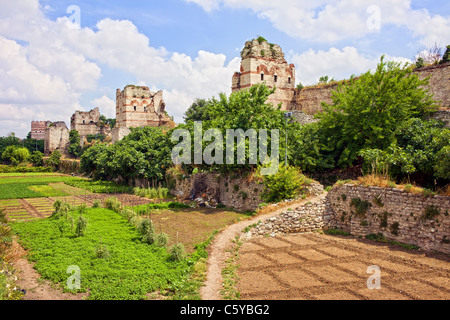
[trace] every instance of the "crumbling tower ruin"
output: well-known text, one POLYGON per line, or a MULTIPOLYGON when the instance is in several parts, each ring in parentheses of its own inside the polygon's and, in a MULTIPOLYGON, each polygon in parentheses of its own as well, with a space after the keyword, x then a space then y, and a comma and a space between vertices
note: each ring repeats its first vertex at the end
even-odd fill
POLYGON ((276 105, 282 102, 282 110, 289 110, 294 96, 295 84, 295 66, 286 62, 284 55, 280 46, 268 43, 264 38, 258 38, 251 41, 247 41, 241 53, 241 63, 240 72, 236 72, 233 76, 232 81, 232 93, 252 86, 256 84, 265 82, 266 85, 271 88, 276 87, 275 93, 270 96, 268 101, 276 105))
POLYGON ((31 124, 31 139, 40 140, 44 140, 45 138, 46 121, 32 121, 31 124))
POLYGON ((117 88, 116 99, 116 126, 125 128, 144 127, 150 126, 153 127, 165 126, 170 124, 173 120, 165 113, 165 104, 163 100, 163 92, 159 91, 155 93, 150 91, 148 87, 141 86, 127 85, 123 91, 117 88))

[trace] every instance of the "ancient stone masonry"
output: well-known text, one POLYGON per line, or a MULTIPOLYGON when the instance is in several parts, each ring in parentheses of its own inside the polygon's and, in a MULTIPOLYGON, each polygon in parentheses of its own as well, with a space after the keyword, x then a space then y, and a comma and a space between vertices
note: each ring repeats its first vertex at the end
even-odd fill
POLYGON ((340 186, 336 186, 328 193, 328 199, 332 215, 330 226, 347 231, 356 236, 365 236, 371 234, 382 234, 387 239, 418 246, 425 250, 434 250, 450 254, 450 197, 436 195, 429 197, 418 194, 409 193, 403 190, 392 188, 366 187, 347 184, 340 186))
POLYGON ((283 234, 296 233, 311 232, 321 230, 329 224, 331 217, 329 210, 327 212, 325 195, 314 202, 307 202, 305 205, 294 208, 290 208, 276 217, 269 218, 264 221, 259 223, 250 233, 254 236, 263 236, 267 235, 274 236, 283 234))
POLYGON ((429 86, 430 92, 434 94, 434 99, 440 101, 440 105, 443 107, 450 107, 450 62, 446 62, 446 63, 424 67, 415 70, 421 79, 428 77, 430 77, 429 82, 429 86))
POLYGON ((123 91, 117 88, 116 99, 116 126, 119 127, 131 128, 149 126, 153 127, 166 126, 171 126, 173 123, 172 119, 165 113, 165 103, 163 100, 163 92, 159 91, 155 93, 150 91, 148 87, 141 86, 127 85, 123 91))
POLYGON ((71 120, 71 130, 75 130, 79 132, 80 136, 96 135, 97 134, 110 135, 110 126, 106 124, 104 125, 100 123, 100 117, 101 115, 98 107, 88 112, 77 111, 72 115, 71 120))
POLYGON ((102 135, 106 137, 111 137, 111 127, 107 124, 103 124, 100 120, 101 115, 98 107, 88 112, 77 111, 72 115, 71 120, 71 130, 75 130, 79 132, 81 147, 89 135, 102 135))
POLYGON ((53 122, 47 121, 46 124, 45 135, 44 148, 44 152, 46 156, 50 155, 53 151, 58 150, 62 155, 67 155, 67 151, 69 144, 69 130, 66 125, 65 122, 61 121, 57 122, 53 122))
POLYGON ((32 121, 31 126, 31 139, 40 140, 44 140, 45 138, 46 121, 32 121))
POLYGON ((275 44, 270 44, 266 41, 258 41, 258 39, 245 42, 245 46, 241 53, 241 63, 240 72, 236 72, 233 76, 232 81, 232 93, 252 86, 256 84, 265 82, 268 87, 276 87, 276 92, 269 97, 269 102, 275 105, 282 103, 282 110, 287 110, 291 108, 290 104, 293 98, 295 83, 295 66, 286 62, 284 54, 279 46, 275 44))
MULTIPOLYGON (((241 54, 241 64, 240 71, 235 73, 232 78, 232 92, 234 92, 245 89, 257 84, 265 82, 268 87, 276 87, 276 92, 270 96, 268 101, 275 105, 282 104, 282 110, 297 111, 311 116, 319 112, 323 111, 322 102, 328 103, 332 103, 331 97, 333 90, 337 89, 339 82, 306 87, 301 89, 295 88, 295 66, 286 62, 284 54, 279 46, 275 44, 270 44, 266 41, 261 39, 255 39, 246 42, 241 54)), ((429 84, 430 92, 434 94, 434 99, 438 101, 442 109, 436 113, 431 117, 442 121, 450 128, 450 110, 444 110, 450 106, 450 63, 436 65, 413 70, 422 78, 430 77, 429 84)), ((303 124, 316 121, 311 117, 307 117, 301 116, 299 121, 303 124)))
POLYGON ((437 196, 426 197, 421 194, 412 194, 400 189, 358 186, 349 184, 339 186, 335 185, 329 193, 317 200, 284 212, 277 216, 261 222, 251 230, 251 236, 258 236, 308 232, 336 228, 347 232, 355 236, 382 235, 385 239, 417 246, 426 251, 436 251, 450 254, 450 196, 437 196))
MULTIPOLYGON (((252 211, 258 209, 262 201, 261 195, 265 186, 254 181, 248 181, 248 179, 243 177, 235 177, 232 175, 224 175, 209 173, 200 173, 181 178, 176 178, 176 185, 170 192, 182 200, 194 200, 200 198, 212 203, 220 203, 228 207, 241 211, 251 210, 252 211)), ((323 193, 323 186, 314 181, 309 186, 305 186, 305 191, 309 194, 315 195, 323 193)))

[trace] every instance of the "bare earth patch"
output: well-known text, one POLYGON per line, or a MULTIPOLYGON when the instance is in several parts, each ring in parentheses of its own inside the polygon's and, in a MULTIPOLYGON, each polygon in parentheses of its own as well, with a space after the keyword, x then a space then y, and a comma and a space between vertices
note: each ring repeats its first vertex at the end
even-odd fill
POLYGON ((301 300, 420 300, 450 300, 450 259, 449 255, 425 253, 422 251, 408 250, 392 245, 359 238, 324 235, 317 233, 305 233, 272 238, 254 238, 242 245, 239 252, 238 289, 243 300, 286 300, 290 299, 301 300), (367 281, 373 273, 368 273, 368 267, 374 265, 380 268, 381 289, 368 289, 367 281))

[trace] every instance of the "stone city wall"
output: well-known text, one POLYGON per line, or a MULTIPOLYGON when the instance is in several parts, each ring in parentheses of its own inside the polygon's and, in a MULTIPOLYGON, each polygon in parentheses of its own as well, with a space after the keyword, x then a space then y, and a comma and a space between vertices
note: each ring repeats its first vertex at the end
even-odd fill
POLYGON ((276 217, 270 218, 260 223, 250 231, 253 236, 271 235, 317 231, 317 230, 334 228, 342 230, 356 236, 378 235, 382 234, 385 239, 417 246, 426 251, 435 251, 450 254, 450 197, 437 195, 428 197, 418 194, 409 193, 403 190, 392 188, 368 187, 347 184, 339 186, 335 185, 324 197, 313 203, 309 203, 286 211, 276 217))
MULTIPOLYGON (((173 177, 177 180, 175 186, 170 192, 182 200, 193 200, 201 198, 206 202, 215 204, 220 203, 228 207, 233 208, 239 211, 244 211, 248 210, 253 211, 257 209, 262 202, 261 195, 265 185, 250 180, 245 177, 237 177, 233 175, 225 175, 209 173, 200 173, 183 177, 173 177)), ((313 180, 311 186, 305 186, 305 191, 310 194, 319 194, 323 193, 323 186, 313 180)))

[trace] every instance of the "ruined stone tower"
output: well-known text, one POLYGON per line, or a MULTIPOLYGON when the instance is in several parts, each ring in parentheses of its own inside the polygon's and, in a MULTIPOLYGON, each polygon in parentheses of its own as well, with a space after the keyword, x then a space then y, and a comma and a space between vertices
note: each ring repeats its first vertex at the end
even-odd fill
POLYGON ((32 121, 31 126, 31 139, 40 140, 44 140, 45 138, 46 121, 32 121))
POLYGON ((275 93, 270 96, 268 101, 276 105, 282 102, 282 110, 289 110, 291 104, 293 99, 295 86, 295 66, 286 62, 285 58, 280 46, 268 43, 265 39, 260 38, 247 41, 241 53, 241 63, 240 72, 236 72, 233 76, 232 81, 232 93, 252 86, 256 84, 265 82, 266 85, 271 88, 276 87, 275 93))
POLYGON ((171 118, 165 114, 165 104, 162 97, 163 92, 159 91, 155 93, 150 91, 148 87, 141 86, 127 85, 123 91, 117 88, 116 101, 116 126, 125 128, 142 127, 150 126, 155 127, 167 125, 172 122, 171 118))

